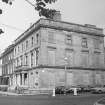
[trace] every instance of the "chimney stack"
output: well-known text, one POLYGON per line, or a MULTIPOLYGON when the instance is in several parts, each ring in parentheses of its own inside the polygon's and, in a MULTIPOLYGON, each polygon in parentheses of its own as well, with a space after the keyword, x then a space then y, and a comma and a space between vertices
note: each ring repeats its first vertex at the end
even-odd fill
POLYGON ((53 17, 53 20, 61 21, 61 15, 60 11, 56 11, 53 17))

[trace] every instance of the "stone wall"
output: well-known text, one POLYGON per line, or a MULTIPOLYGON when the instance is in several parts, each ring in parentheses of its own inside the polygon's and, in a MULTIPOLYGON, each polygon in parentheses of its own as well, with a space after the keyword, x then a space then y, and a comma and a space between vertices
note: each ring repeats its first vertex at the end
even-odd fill
POLYGON ((66 50, 69 50, 70 53, 72 53, 70 59, 71 59, 70 62, 72 63, 68 64, 68 66, 79 67, 101 68, 105 68, 104 61, 104 42, 103 44, 104 40, 103 37, 95 36, 79 33, 73 32, 63 31, 52 29, 46 28, 42 28, 41 31, 41 60, 40 64, 44 65, 48 65, 48 53, 49 47, 50 49, 55 51, 55 66, 60 66, 65 65, 65 61, 64 59, 66 56, 66 50), (72 35, 72 45, 67 45, 65 42, 65 36, 67 35, 72 35), (87 42, 88 46, 87 48, 82 48, 81 43, 83 37, 85 37, 87 38, 87 42), (50 32, 52 32, 54 35, 54 42, 52 42, 52 43, 48 41, 49 33, 50 32), (99 49, 97 49, 93 46, 95 46, 94 40, 96 39, 100 42, 99 45, 99 49), (98 59, 97 61, 97 57, 98 55, 98 59), (85 57, 86 59, 82 58, 85 57), (100 62, 99 63, 99 64, 96 63, 100 62), (86 60, 88 61, 85 61, 86 60))
POLYGON ((66 86, 79 86, 77 85, 82 86, 89 86, 104 85, 105 83, 105 75, 104 77, 105 71, 100 71, 100 72, 88 70, 84 70, 74 69, 67 70, 66 75, 66 81, 65 78, 65 71, 62 69, 52 69, 44 68, 41 72, 40 70, 39 79, 39 88, 52 88, 56 86, 65 86, 65 82, 66 82, 66 86), (44 69, 44 73, 43 71, 44 69))

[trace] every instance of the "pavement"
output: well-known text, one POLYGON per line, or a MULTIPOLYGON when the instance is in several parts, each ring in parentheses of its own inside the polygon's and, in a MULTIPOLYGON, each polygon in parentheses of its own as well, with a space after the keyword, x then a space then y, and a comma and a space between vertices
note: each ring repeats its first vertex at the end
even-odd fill
MULTIPOLYGON (((59 96, 60 95, 55 94, 57 95, 53 96, 53 94, 47 95, 49 94, 19 94, 14 92, 4 91, 0 91, 0 95, 11 96, 9 95, 13 96, 17 96, 30 95, 46 95, 54 97, 59 96)), ((81 93, 80 95, 80 93, 76 95, 72 94, 66 95, 64 96, 74 96, 72 97, 76 96, 75 97, 87 96, 91 95, 95 95, 97 94, 85 93, 81 93)), ((63 95, 63 94, 62 93, 62 95, 63 95)))
POLYGON ((7 92, 3 91, 0 91, 0 94, 3 95, 8 95, 6 96, 11 95, 18 96, 23 94, 12 93, 14 92, 9 92, 5 91, 7 92))
POLYGON ((41 94, 37 93, 31 93, 25 94, 24 92, 24 94, 12 92, 6 91, 0 91, 0 95, 11 96, 22 96, 27 95, 25 96, 32 95, 49 95, 47 94, 39 93, 41 94))

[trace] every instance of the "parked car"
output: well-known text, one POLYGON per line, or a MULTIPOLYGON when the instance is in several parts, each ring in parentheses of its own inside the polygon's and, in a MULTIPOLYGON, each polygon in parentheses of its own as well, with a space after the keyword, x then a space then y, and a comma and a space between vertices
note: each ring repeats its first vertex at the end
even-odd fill
POLYGON ((75 92, 74 91, 74 89, 72 89, 69 87, 68 87, 65 89, 65 93, 68 94, 75 92))
POLYGON ((58 94, 64 94, 66 89, 65 86, 57 86, 55 89, 55 93, 58 94))
POLYGON ((105 98, 102 98, 100 99, 93 104, 95 105, 105 105, 105 98))
POLYGON ((73 92, 73 90, 71 88, 63 86, 57 86, 55 89, 55 93, 58 94, 69 94, 73 92))
POLYGON ((90 86, 81 86, 81 92, 91 92, 91 89, 94 87, 90 86))
POLYGON ((77 87, 77 91, 78 93, 87 92, 91 92, 92 86, 80 85, 76 85, 78 86, 72 86, 71 89, 73 92, 75 87, 76 89, 77 87))
POLYGON ((91 89, 91 92, 94 93, 101 93, 99 94, 104 93, 105 93, 105 87, 95 87, 91 89))
POLYGON ((55 89, 55 93, 58 94, 67 94, 74 93, 74 89, 76 88, 78 93, 85 92, 90 92, 91 91, 91 87, 89 86, 77 85, 79 86, 64 87, 66 86, 57 86, 55 89))

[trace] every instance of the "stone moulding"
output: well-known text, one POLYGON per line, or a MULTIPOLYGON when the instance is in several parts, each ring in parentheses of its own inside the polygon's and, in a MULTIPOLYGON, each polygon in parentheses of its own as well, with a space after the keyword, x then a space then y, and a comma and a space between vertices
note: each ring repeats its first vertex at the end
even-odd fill
MULTIPOLYGON (((36 67, 28 68, 24 69, 24 71, 34 70, 35 69, 39 69, 39 70, 44 68, 55 69, 65 69, 65 65, 59 66, 52 66, 44 65, 40 65, 36 67)), ((105 68, 97 68, 93 67, 95 68, 85 67, 73 67, 67 66, 66 69, 71 70, 69 69, 75 70, 73 69, 82 70, 88 70, 101 71, 105 71, 105 68)), ((14 71, 16 72, 20 71, 19 72, 23 71, 19 69, 19 70, 14 71)))
POLYGON ((40 19, 29 28, 15 40, 15 44, 19 43, 20 41, 29 35, 31 35, 29 34, 38 30, 38 29, 42 27, 46 28, 50 28, 60 30, 67 31, 72 32, 70 31, 75 32, 85 34, 99 36, 104 37, 103 30, 103 29, 95 27, 89 27, 85 25, 81 25, 67 22, 60 21, 56 21, 48 19, 41 19, 43 18, 40 19))

